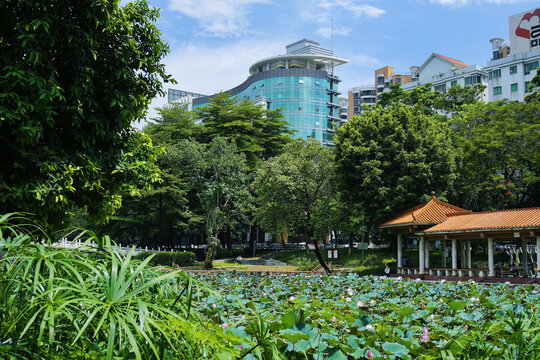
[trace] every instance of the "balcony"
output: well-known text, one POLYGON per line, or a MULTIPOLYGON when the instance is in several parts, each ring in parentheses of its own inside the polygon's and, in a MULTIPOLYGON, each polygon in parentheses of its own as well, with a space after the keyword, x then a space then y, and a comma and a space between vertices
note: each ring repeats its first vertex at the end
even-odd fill
POLYGON ((326 105, 329 107, 339 108, 341 107, 338 103, 326 102, 326 105))
POLYGON ((335 82, 341 82, 341 81, 337 75, 332 74, 328 73, 328 78, 334 81, 335 82))
POLYGON ((327 88, 326 90, 328 94, 341 95, 342 93, 334 89, 329 89, 327 88))
POLYGON ((328 120, 330 120, 338 122, 342 119, 333 115, 328 114, 327 117, 328 120))

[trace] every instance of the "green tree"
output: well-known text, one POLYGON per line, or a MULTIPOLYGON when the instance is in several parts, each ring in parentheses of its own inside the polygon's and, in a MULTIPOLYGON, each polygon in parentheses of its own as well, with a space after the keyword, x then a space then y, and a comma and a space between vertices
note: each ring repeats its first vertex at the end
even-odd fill
POLYGON ((150 101, 158 94, 163 94, 162 83, 170 80, 161 61, 168 51, 167 45, 161 40, 154 24, 159 14, 144 1, 138 1, 119 8, 118 1, 90 0, 71 2, 56 0, 39 1, 31 0, 7 0, 0 3, 0 142, 2 146, 2 166, 0 170, 0 212, 25 211, 35 213, 51 230, 66 226, 71 208, 84 208, 97 221, 104 220, 121 205, 120 192, 132 193, 144 186, 159 179, 155 160, 159 150, 153 149, 148 137, 135 131, 131 126, 132 122, 143 118, 150 101))
MULTIPOLYGON (((525 100, 527 103, 540 102, 540 66, 536 71, 536 75, 532 78, 529 85, 531 89, 531 90, 536 89, 532 94, 529 94, 525 96, 525 100)), ((525 89, 526 91, 529 89, 525 89)))
POLYGON ((364 218, 367 225, 367 230, 395 214, 419 203, 433 190, 443 197, 455 178, 455 156, 447 124, 435 122, 432 117, 425 114, 422 108, 398 104, 386 108, 378 107, 371 112, 366 112, 350 121, 337 131, 335 138, 336 169, 339 188, 344 194, 344 199, 350 207, 358 206, 364 218))
POLYGON ((514 102, 502 102, 480 103, 468 107, 452 120, 454 141, 462 158, 453 198, 455 198, 456 204, 474 210, 486 210, 517 207, 538 206, 540 202, 540 102, 533 102, 529 104, 514 102))
POLYGON ((187 111, 184 105, 176 103, 172 103, 165 107, 156 109, 159 116, 155 118, 144 128, 144 132, 151 137, 154 144, 164 146, 174 146, 181 140, 190 138, 199 139, 201 134, 203 125, 195 123, 195 113, 192 111, 187 111))
POLYGON ((321 232, 328 233, 327 210, 336 193, 332 181, 334 170, 334 165, 331 151, 316 141, 306 141, 298 139, 285 147, 282 154, 265 162, 258 171, 253 185, 257 198, 256 220, 268 231, 281 234, 286 229, 307 236, 307 241, 313 241, 317 257, 322 267, 329 273, 329 270, 320 254, 317 234, 321 232))
POLYGON ((450 87, 446 92, 434 91, 430 90, 433 84, 429 83, 424 85, 418 86, 409 91, 403 90, 399 84, 391 85, 390 90, 392 91, 382 93, 378 105, 386 107, 400 103, 411 106, 421 106, 427 114, 435 114, 437 110, 447 114, 452 114, 460 109, 464 105, 477 103, 481 99, 481 95, 486 87, 480 84, 462 87, 458 85, 450 87))
POLYGON ((179 143, 177 147, 181 158, 181 163, 184 169, 189 169, 184 175, 185 180, 189 185, 191 196, 190 210, 196 215, 191 219, 193 228, 199 223, 203 228, 207 238, 208 250, 206 256, 206 264, 210 266, 220 243, 218 236, 223 229, 236 227, 240 225, 249 223, 249 215, 252 210, 252 198, 249 188, 248 169, 245 163, 245 155, 240 153, 234 144, 223 138, 217 137, 209 144, 205 145, 191 140, 185 140, 179 143))
POLYGON ((235 142, 239 151, 245 155, 249 167, 252 171, 261 160, 270 158, 279 154, 286 143, 290 142, 293 131, 288 128, 290 124, 284 120, 280 109, 276 110, 268 110, 246 99, 240 100, 234 97, 230 97, 228 93, 219 93, 214 96, 208 105, 199 108, 195 111, 197 119, 203 121, 204 129, 202 141, 209 141, 217 137, 223 137, 235 142))

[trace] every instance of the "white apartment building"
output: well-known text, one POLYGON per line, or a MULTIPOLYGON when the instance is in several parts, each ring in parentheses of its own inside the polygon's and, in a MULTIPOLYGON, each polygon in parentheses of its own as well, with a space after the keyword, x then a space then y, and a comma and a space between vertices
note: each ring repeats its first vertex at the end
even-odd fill
MULTIPOLYGON (((402 85, 403 90, 411 91, 414 87, 431 83, 433 90, 440 91, 444 93, 451 87, 458 85, 463 86, 470 86, 478 84, 482 84, 487 86, 488 73, 479 65, 469 65, 463 62, 439 54, 433 53, 418 69, 413 81, 402 85)), ((481 95, 482 101, 488 101, 488 91, 487 88, 481 95)))

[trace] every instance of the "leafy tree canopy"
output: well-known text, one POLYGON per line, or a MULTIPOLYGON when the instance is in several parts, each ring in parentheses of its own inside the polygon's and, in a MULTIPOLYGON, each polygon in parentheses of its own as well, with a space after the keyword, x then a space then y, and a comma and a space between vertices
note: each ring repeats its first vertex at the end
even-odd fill
POLYGON ((281 233, 286 229, 305 235, 314 242, 318 258, 322 265, 328 271, 318 251, 318 244, 317 237, 313 235, 320 231, 326 234, 329 229, 327 208, 336 195, 332 180, 334 172, 334 165, 331 150, 314 140, 306 141, 298 139, 286 146, 282 154, 265 162, 258 171, 253 186, 257 195, 257 202, 256 219, 267 231, 281 233))
POLYGON ((230 97, 228 93, 219 93, 212 98, 209 104, 194 111, 196 118, 204 123, 204 132, 201 141, 208 141, 218 137, 223 137, 235 142, 240 153, 245 154, 248 166, 252 169, 262 160, 270 158, 280 153, 283 146, 291 140, 290 135, 294 132, 288 128, 290 124, 284 120, 280 109, 276 110, 268 110, 246 99, 240 100, 234 97, 230 97))
POLYGON ((411 91, 406 91, 401 88, 400 84, 390 85, 391 91, 382 93, 378 105, 386 107, 400 103, 411 106, 421 106, 427 114, 432 114, 439 110, 439 112, 450 113, 457 111, 464 105, 473 104, 479 101, 482 93, 485 89, 484 85, 478 84, 474 86, 470 86, 462 87, 458 85, 449 88, 446 92, 435 91, 431 91, 432 83, 414 87, 411 91))
POLYGON ((155 109, 158 111, 159 117, 152 119, 154 121, 144 128, 144 132, 151 137, 154 144, 167 147, 176 145, 180 140, 192 138, 196 139, 200 137, 203 125, 195 124, 195 114, 191 111, 187 111, 183 104, 172 103, 165 107, 155 109))
POLYGON ((7 0, 0 3, 0 120, 0 136, 2 163, 0 170, 0 212, 25 211, 35 213, 52 229, 65 226, 69 210, 75 207, 84 208, 96 220, 104 220, 121 205, 120 192, 132 192, 143 186, 159 179, 155 161, 158 151, 152 148, 150 139, 131 128, 132 122, 143 118, 150 101, 158 94, 163 94, 161 82, 170 80, 161 61, 169 50, 153 23, 158 19, 158 10, 149 7, 145 1, 138 1, 119 8, 119 1, 91 0, 72 2, 56 0, 39 1, 31 0, 7 0))
POLYGON ((211 263, 219 242, 218 236, 221 230, 227 227, 233 228, 243 224, 249 224, 249 215, 252 210, 252 197, 249 190, 248 171, 245 161, 245 155, 239 152, 233 143, 224 138, 217 137, 208 144, 203 144, 190 140, 183 140, 178 144, 179 162, 186 171, 183 176, 193 195, 190 210, 197 215, 192 221, 198 220, 202 225, 207 238, 208 248, 206 259, 207 263, 211 263))
POLYGON ((470 106, 452 119, 452 126, 455 143, 462 159, 454 195, 456 204, 474 210, 486 210, 517 207, 538 206, 540 202, 540 102, 534 102, 529 104, 514 102, 500 101, 502 102, 480 103, 470 106))
POLYGON ((421 108, 408 106, 403 104, 396 104, 386 108, 380 107, 354 118, 336 132, 335 143, 336 169, 340 191, 344 193, 344 199, 350 207, 359 206, 368 225, 376 225, 386 219, 426 199, 426 195, 434 191, 443 196, 455 177, 455 156, 448 128, 444 123, 438 123, 423 112, 421 108))
POLYGON ((538 68, 537 69, 536 74, 531 80, 529 86, 531 90, 536 89, 532 94, 529 94, 525 96, 525 101, 529 103, 538 102, 536 103, 540 102, 540 67, 538 68))

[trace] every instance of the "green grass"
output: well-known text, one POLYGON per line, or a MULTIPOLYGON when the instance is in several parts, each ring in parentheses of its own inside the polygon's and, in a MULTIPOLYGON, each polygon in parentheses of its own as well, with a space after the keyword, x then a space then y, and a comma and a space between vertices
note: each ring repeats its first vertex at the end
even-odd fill
MULTIPOLYGON (((383 275, 386 263, 390 263, 392 273, 396 271, 396 251, 391 249, 370 249, 362 251, 354 248, 349 256, 348 249, 340 249, 339 259, 326 260, 326 250, 320 250, 327 264, 340 265, 344 268, 352 269, 361 275, 383 275)), ((275 259, 286 263, 289 265, 297 266, 299 270, 310 270, 318 265, 318 261, 313 250, 308 253, 304 250, 294 250, 290 251, 283 251, 274 257, 275 259)), ((487 254, 480 250, 474 250, 472 253, 472 268, 487 268, 487 254)), ((419 260, 418 249, 404 249, 403 256, 408 259, 409 266, 417 268, 419 260)), ((441 267, 441 250, 432 250, 430 253, 430 267, 434 268, 441 267)), ((508 261, 506 254, 500 253, 495 253, 495 260, 497 264, 499 260, 508 261)), ((447 267, 451 267, 451 257, 447 257, 447 267)))

